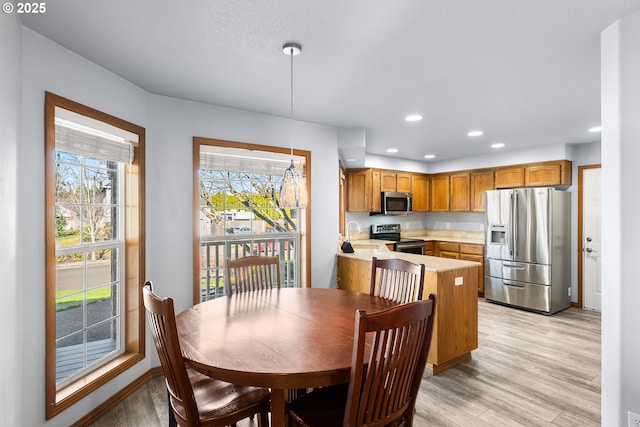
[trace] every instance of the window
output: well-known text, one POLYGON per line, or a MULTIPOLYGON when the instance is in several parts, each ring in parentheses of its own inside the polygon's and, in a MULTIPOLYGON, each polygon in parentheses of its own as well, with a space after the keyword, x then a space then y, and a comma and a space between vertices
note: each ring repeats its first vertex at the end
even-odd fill
MULTIPOLYGON (((285 169, 289 166, 292 156, 289 150, 241 143, 200 138, 194 138, 194 255, 194 303, 225 295, 224 260, 250 255, 279 255, 282 287, 309 286, 309 247, 310 209, 283 209, 278 206, 279 189, 285 169)), ((297 150, 292 154, 296 167, 303 171, 309 189, 310 172, 309 174, 310 152, 297 150)))
POLYGON ((116 118, 47 92, 45 101, 46 235, 46 372, 47 420, 125 370, 144 357, 144 314, 140 289, 144 276, 144 242, 140 239, 144 234, 144 129, 116 118))

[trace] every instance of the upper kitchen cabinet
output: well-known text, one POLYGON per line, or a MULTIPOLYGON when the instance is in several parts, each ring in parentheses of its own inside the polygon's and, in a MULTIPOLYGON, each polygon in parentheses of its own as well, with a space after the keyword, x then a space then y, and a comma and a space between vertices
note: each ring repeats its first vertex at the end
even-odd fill
POLYGON ((438 212, 449 211, 450 183, 450 175, 448 174, 431 175, 431 211, 438 212))
POLYGON ((380 171, 368 169, 350 169, 346 171, 347 179, 347 212, 376 212, 380 210, 380 171))
POLYGON ((495 189, 507 188, 524 187, 524 166, 510 166, 508 167, 502 167, 495 170, 495 189))
POLYGON ((425 212, 429 211, 429 201, 430 197, 429 184, 429 176, 424 174, 411 174, 411 185, 413 196, 413 208, 414 212, 425 212))
POLYGON ((484 170, 472 171, 470 175, 470 183, 471 187, 470 196, 470 210, 473 212, 485 212, 485 192, 494 189, 494 169, 489 170, 484 170))
POLYGON ((410 173, 405 173, 398 172, 396 175, 396 192, 403 192, 408 193, 413 191, 412 186, 412 181, 410 173))
POLYGON ((572 161, 562 160, 560 161, 548 162, 531 165, 527 165, 525 168, 525 187, 548 186, 570 186, 572 183, 572 161))
POLYGON ((544 162, 531 164, 503 167, 495 169, 495 188, 535 187, 540 186, 546 186, 567 187, 572 184, 572 161, 564 160, 544 162))
POLYGON ((380 176, 380 183, 381 191, 394 192, 405 192, 407 193, 412 191, 411 173, 409 173, 392 171, 388 170, 379 170, 380 176))
POLYGON ((449 178, 450 186, 449 210, 453 212, 466 212, 470 210, 470 173, 467 172, 451 173, 449 178))

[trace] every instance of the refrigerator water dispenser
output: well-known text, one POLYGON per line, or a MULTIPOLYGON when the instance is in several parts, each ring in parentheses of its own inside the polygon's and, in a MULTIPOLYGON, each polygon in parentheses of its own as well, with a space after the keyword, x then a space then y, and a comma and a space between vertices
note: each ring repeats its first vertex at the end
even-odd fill
POLYGON ((491 237, 490 243, 495 244, 506 245, 506 225, 498 224, 491 224, 490 227, 490 239, 491 237))

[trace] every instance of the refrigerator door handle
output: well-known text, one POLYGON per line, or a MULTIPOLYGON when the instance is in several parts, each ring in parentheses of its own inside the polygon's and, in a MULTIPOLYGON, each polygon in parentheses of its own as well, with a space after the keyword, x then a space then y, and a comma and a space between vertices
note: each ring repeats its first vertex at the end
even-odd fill
POLYGON ((522 285, 518 285, 506 282, 507 281, 504 281, 502 282, 503 286, 513 288, 520 289, 524 289, 524 286, 522 285))
POLYGON ((514 234, 512 239, 513 243, 513 255, 515 259, 518 255, 517 251, 518 245, 517 239, 518 225, 518 196, 517 192, 514 192, 513 195, 514 196, 513 201, 512 223, 513 229, 512 233, 514 234))
POLYGON ((520 270, 524 270, 526 269, 526 265, 520 264, 506 264, 506 263, 502 265, 504 266, 502 267, 506 268, 520 270))

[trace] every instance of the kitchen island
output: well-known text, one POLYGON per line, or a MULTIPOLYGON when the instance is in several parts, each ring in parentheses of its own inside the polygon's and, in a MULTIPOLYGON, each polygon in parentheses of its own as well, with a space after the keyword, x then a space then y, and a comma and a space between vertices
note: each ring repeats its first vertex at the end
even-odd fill
POLYGON ((471 359, 471 351, 478 347, 478 326, 477 283, 479 263, 475 262, 397 252, 391 252, 383 242, 372 240, 351 241, 355 253, 345 253, 338 249, 338 288, 365 293, 369 292, 371 276, 371 258, 398 258, 425 265, 425 277, 423 287, 423 298, 427 298, 430 293, 436 295, 436 309, 432 342, 428 358, 428 368, 435 375, 471 359))

